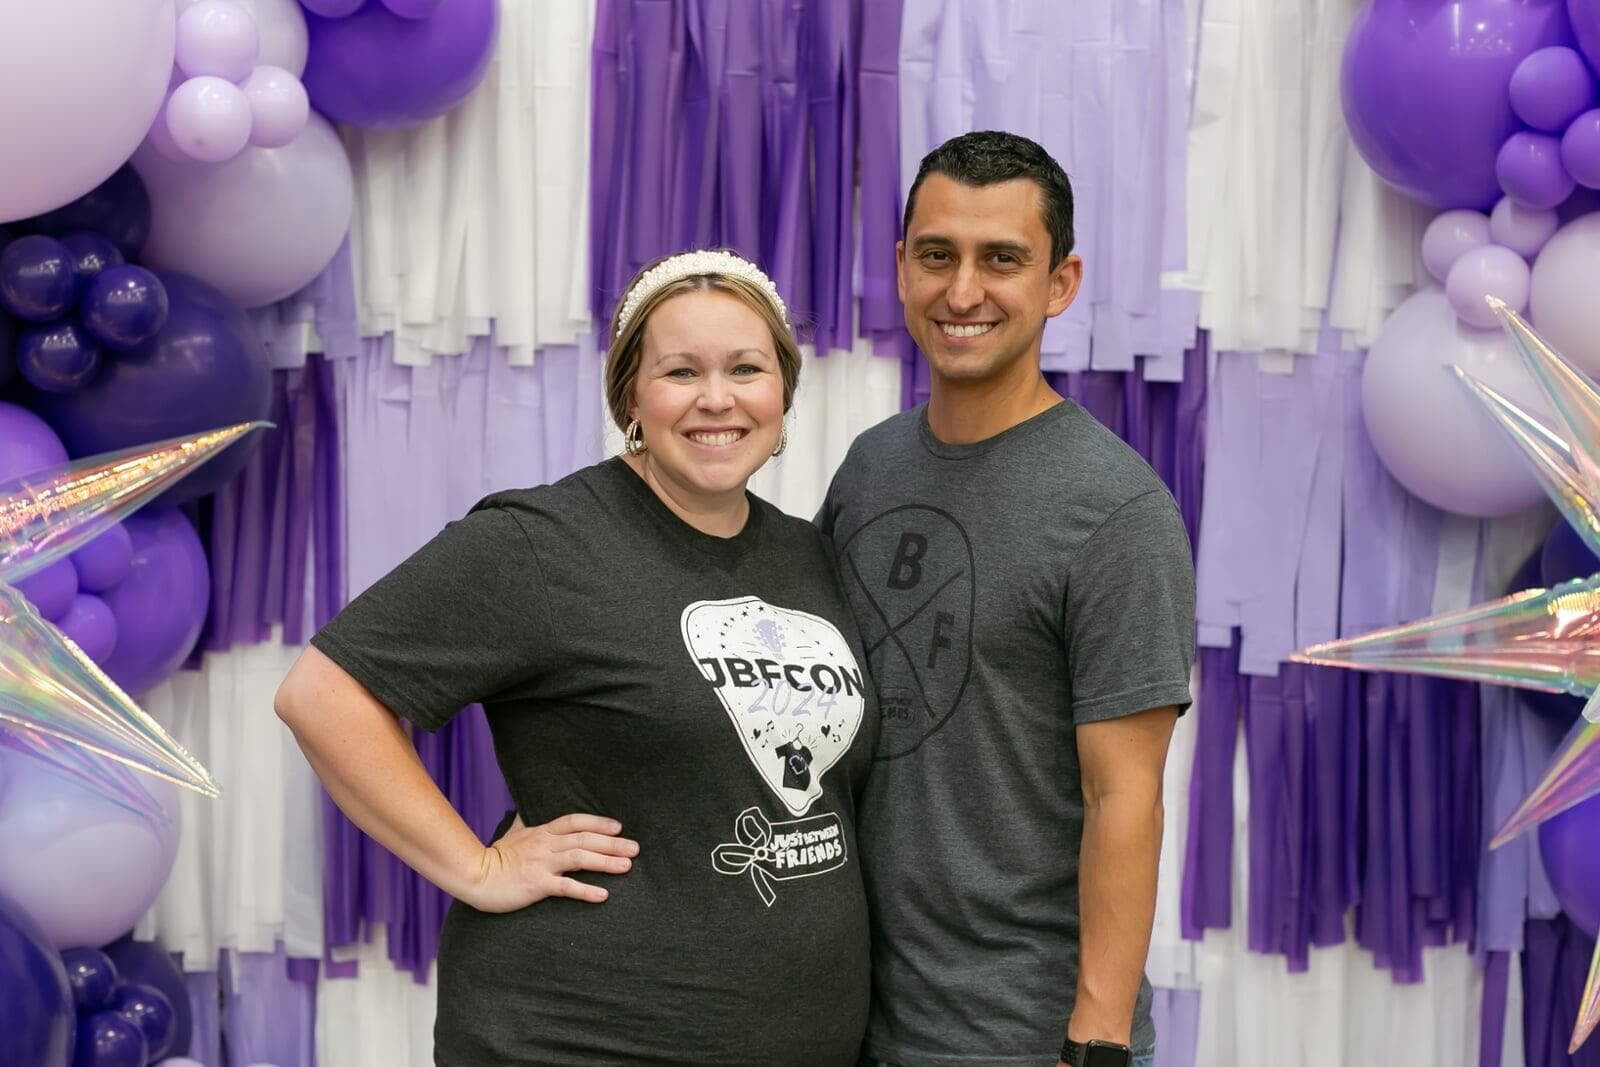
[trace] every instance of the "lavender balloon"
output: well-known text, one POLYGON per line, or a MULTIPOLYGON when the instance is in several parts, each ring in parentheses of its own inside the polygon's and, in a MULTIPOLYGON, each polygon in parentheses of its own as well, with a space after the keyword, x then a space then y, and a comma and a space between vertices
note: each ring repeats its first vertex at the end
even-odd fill
POLYGON ((1508 196, 1525 206, 1535 209, 1553 209, 1573 192, 1575 182, 1562 165, 1560 140, 1551 136, 1527 131, 1518 131, 1506 140, 1496 158, 1496 175, 1501 187, 1508 196))
POLYGON ((1584 216, 1566 224, 1550 239, 1534 262, 1531 279, 1530 318, 1548 343, 1592 378, 1600 378, 1600 303, 1594 298, 1594 279, 1600 276, 1600 214, 1584 216))
POLYGON ((1559 133, 1578 115, 1596 104, 1596 83, 1581 55, 1574 49, 1562 45, 1535 50, 1518 65, 1511 78, 1509 92, 1513 109, 1521 119, 1536 130, 1559 133))
POLYGON ((304 128, 309 116, 309 100, 305 89, 298 78, 285 69, 272 66, 257 66, 240 87, 248 100, 252 115, 250 143, 258 147, 271 148, 281 147, 293 141, 304 128))
POLYGON ((234 0, 200 0, 185 9, 178 17, 176 28, 176 64, 189 77, 213 75, 235 83, 246 77, 257 62, 260 42, 255 22, 249 11, 234 0))
POLYGON ((1563 166, 1578 184, 1590 189, 1600 189, 1600 108, 1582 113, 1570 123, 1562 137, 1560 150, 1563 166))
POLYGON ((167 131, 178 148, 194 160, 207 163, 219 163, 235 157, 249 141, 252 117, 249 101, 242 90, 230 81, 215 76, 200 76, 189 79, 175 89, 165 105, 167 131))
POLYGON ((1530 268, 1518 252, 1498 245, 1486 245, 1463 254, 1451 268, 1446 284, 1446 294, 1458 318, 1465 324, 1483 329, 1497 328, 1500 320, 1486 300, 1491 296, 1498 298, 1520 313, 1526 309, 1530 286, 1530 268))
POLYGON ((379 3, 371 3, 345 18, 308 17, 310 45, 303 81, 315 109, 333 120, 370 128, 402 128, 442 115, 464 100, 479 83, 492 55, 497 31, 498 9, 496 0, 444 0, 433 17, 425 19, 403 18, 379 3))
POLYGON ((1501 195, 1495 169, 1497 149, 1520 127, 1507 96, 1507 85, 1519 63, 1538 48, 1568 43, 1568 25, 1561 0, 1447 0, 1425 4, 1404 0, 1372 0, 1356 14, 1347 38, 1341 69, 1341 101, 1354 145, 1377 174, 1410 197, 1440 207, 1489 207, 1501 195))
POLYGON ((1422 237, 1421 254, 1427 270, 1441 283, 1445 281, 1453 264, 1465 252, 1489 243, 1490 221, 1482 212, 1464 209, 1443 211, 1430 222, 1422 237))
POLYGON ((70 393, 87 385, 99 372, 101 365, 101 350, 95 339, 74 320, 61 320, 23 331, 16 344, 16 360, 19 373, 35 388, 48 393, 70 393))
POLYGON ((1530 209, 1518 204, 1508 196, 1497 203, 1489 218, 1489 237, 1492 243, 1506 247, 1527 258, 1533 257, 1556 232, 1561 222, 1556 211, 1530 209))

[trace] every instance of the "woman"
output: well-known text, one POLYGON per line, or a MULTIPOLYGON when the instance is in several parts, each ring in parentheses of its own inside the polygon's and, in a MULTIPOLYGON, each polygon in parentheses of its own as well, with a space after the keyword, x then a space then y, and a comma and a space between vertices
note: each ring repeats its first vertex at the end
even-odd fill
POLYGON ((625 454, 545 487, 492 494, 356 600, 318 634, 282 684, 276 705, 335 801, 363 829, 456 899, 441 934, 436 1059, 442 1065, 622 1063, 853 1064, 865 1022, 868 987, 866 911, 855 850, 855 797, 871 758, 878 712, 860 669, 865 660, 824 541, 811 527, 745 492, 747 478, 781 449, 801 360, 775 287, 757 267, 726 252, 692 252, 662 260, 633 281, 615 317, 605 377, 608 408, 625 435, 625 454), (483 702, 518 816, 492 845, 481 844, 423 770, 400 719, 435 730, 466 703, 483 702))

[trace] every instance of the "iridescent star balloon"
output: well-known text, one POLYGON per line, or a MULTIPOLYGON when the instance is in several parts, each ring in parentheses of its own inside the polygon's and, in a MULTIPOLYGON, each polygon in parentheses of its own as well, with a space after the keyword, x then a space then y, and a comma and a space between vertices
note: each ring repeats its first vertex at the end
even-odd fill
MULTIPOLYGON (((1494 848, 1600 791, 1600 625, 1600 578, 1599 574, 1547 589, 1526 590, 1489 603, 1356 637, 1309 647, 1291 657, 1298 662, 1411 673, 1589 696, 1581 721, 1566 738, 1536 786, 1492 838, 1494 848)), ((1491 297, 1490 302, 1551 406, 1549 423, 1457 368, 1457 373, 1520 449, 1558 509, 1591 548, 1600 554, 1600 388, 1547 344, 1513 309, 1491 297)), ((1596 948, 1571 1042, 1571 1052, 1581 1046, 1600 1022, 1600 950, 1596 948)))
POLYGON ((82 546, 186 476, 190 471, 255 429, 271 425, 258 420, 116 452, 101 454, 0 483, 0 580, 13 583, 45 567, 82 546))

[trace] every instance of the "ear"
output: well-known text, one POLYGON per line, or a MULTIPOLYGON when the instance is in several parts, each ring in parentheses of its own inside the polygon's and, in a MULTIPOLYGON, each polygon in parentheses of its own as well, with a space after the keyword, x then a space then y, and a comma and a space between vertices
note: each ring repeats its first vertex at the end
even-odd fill
POLYGON ((1083 265, 1081 257, 1075 254, 1068 254, 1052 273, 1050 280, 1050 296, 1046 311, 1046 318, 1052 318, 1058 316, 1072 304, 1081 285, 1083 273, 1083 265))
POLYGON ((906 295, 905 264, 905 241, 896 241, 896 260, 897 294, 900 301, 904 306, 906 295))

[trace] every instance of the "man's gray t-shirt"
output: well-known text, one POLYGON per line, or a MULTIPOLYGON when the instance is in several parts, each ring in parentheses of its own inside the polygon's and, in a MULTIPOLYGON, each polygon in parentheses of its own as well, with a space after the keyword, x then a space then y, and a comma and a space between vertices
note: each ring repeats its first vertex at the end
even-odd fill
POLYGON ((686 525, 618 458, 549 485, 492 495, 350 604, 312 642, 397 713, 427 729, 437 728, 467 702, 484 702, 498 760, 518 811, 530 826, 576 811, 614 817, 642 849, 629 874, 578 876, 610 890, 602 905, 552 897, 515 912, 490 915, 455 902, 444 923, 440 948, 435 1061, 448 1067, 644 1063, 852 1065, 865 1023, 869 985, 867 920, 855 834, 857 798, 878 726, 853 617, 837 583, 831 548, 815 529, 752 496, 746 528, 733 538, 715 538, 686 525))
MULTIPOLYGON (((866 1051, 895 1064, 1031 1065, 1056 1063, 1077 989, 1078 868, 1083 812, 1075 727, 1169 705, 1188 706, 1195 588, 1189 542, 1172 497, 1144 461, 1070 400, 980 443, 952 446, 935 439, 919 406, 860 435, 835 478, 817 522, 833 539, 879 696, 881 726, 874 769, 864 794, 859 828, 872 924, 874 994, 866 1051)), ((1148 982, 1141 989, 1133 1030, 1134 1052, 1149 1053, 1154 1043, 1148 982)))

